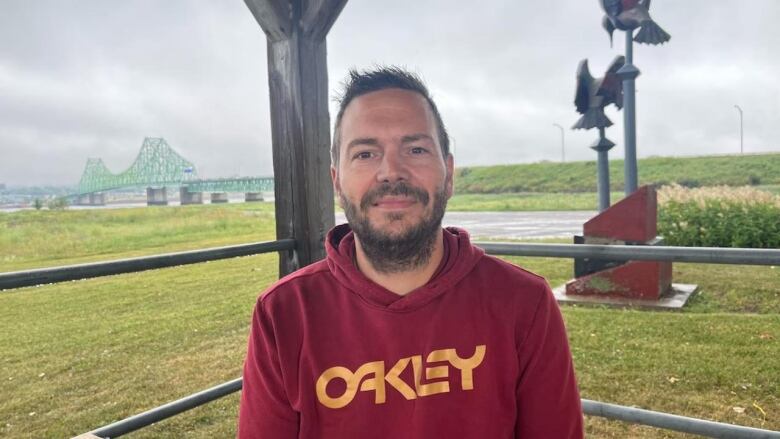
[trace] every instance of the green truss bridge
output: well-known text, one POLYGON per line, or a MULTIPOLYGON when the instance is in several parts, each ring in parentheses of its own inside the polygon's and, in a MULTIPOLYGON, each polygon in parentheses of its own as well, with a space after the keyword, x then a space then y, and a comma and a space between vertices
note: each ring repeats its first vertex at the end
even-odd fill
POLYGON ((199 179, 194 164, 181 156, 162 138, 152 138, 145 138, 138 155, 130 167, 122 173, 114 174, 108 169, 100 158, 89 158, 78 186, 78 192, 73 195, 79 198, 112 190, 137 187, 160 188, 175 186, 182 188, 182 195, 186 192, 192 193, 211 192, 218 193, 233 192, 256 193, 274 191, 274 177, 245 177, 210 179, 199 179))

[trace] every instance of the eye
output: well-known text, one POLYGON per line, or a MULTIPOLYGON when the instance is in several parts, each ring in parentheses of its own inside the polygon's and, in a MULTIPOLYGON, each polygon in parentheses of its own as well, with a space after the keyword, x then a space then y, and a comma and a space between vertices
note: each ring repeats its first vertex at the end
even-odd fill
POLYGON ((353 159, 360 160, 366 160, 371 158, 375 155, 373 152, 369 151, 361 151, 356 153, 353 157, 353 159))
POLYGON ((427 149, 423 147, 413 147, 410 149, 410 153, 414 155, 418 155, 427 153, 427 149))

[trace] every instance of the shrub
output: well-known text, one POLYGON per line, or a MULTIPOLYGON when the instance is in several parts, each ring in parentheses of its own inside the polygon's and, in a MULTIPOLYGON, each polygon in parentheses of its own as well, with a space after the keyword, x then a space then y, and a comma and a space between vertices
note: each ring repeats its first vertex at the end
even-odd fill
POLYGON ((659 207, 658 230, 669 245, 690 246, 723 247, 780 248, 780 197, 749 187, 738 188, 718 187, 687 189, 677 185, 664 187, 659 190, 659 207))
POLYGON ((761 181, 761 177, 754 175, 752 175, 752 174, 748 176, 748 185, 754 186, 756 185, 760 185, 762 180, 761 181))
POLYGON ((69 204, 67 198, 63 197, 58 197, 48 202, 48 206, 47 207, 51 210, 62 210, 67 209, 67 208, 69 204))
POLYGON ((678 184, 681 186, 689 188, 695 188, 700 187, 700 183, 697 179, 692 179, 684 178, 679 180, 678 184))

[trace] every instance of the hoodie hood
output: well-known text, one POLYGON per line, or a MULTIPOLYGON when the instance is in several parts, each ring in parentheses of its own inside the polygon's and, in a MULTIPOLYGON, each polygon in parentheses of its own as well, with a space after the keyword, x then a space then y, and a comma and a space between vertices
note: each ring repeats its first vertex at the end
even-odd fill
POLYGON ((444 240, 444 252, 443 259, 432 278, 423 286, 405 295, 398 295, 367 278, 355 265, 355 237, 348 224, 342 224, 331 229, 326 239, 327 265, 332 274, 341 285, 359 296, 370 305, 391 311, 400 312, 411 311, 422 307, 450 289, 471 271, 484 254, 482 249, 472 246, 467 231, 458 228, 449 227, 442 229, 444 240))

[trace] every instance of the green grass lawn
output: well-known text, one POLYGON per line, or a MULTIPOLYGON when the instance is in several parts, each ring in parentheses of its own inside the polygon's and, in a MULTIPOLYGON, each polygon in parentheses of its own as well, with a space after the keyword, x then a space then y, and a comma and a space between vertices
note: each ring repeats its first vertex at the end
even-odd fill
POLYGON ((275 239, 273 203, 237 203, 220 205, 198 205, 167 207, 48 211, 25 210, 12 213, 0 213, 0 272, 113 259, 275 239))
MULTIPOLYGON (((270 254, 0 292, 0 437, 66 438, 240 376, 251 310, 259 293, 277 278, 277 256, 270 254)), ((780 268, 686 264, 675 264, 675 282, 698 283, 702 290, 683 312, 655 312, 567 306, 563 308, 581 391, 584 398, 769 429, 780 430, 780 268)), ((128 238, 116 239, 118 255, 178 250, 210 241, 217 246, 247 237, 254 241, 274 239, 268 208, 259 204, 156 209, 139 209, 136 213, 106 210, 83 212, 60 212, 47 218, 70 234, 51 236, 28 247, 26 255, 45 255, 47 241, 65 246, 69 237, 84 236, 82 244, 54 259, 33 259, 39 263, 113 257, 111 244, 90 242, 106 232, 91 235, 83 230, 99 230, 127 215, 136 219, 121 234, 144 237, 142 242, 155 244, 151 250, 140 247, 128 238), (192 226, 191 241, 172 239, 171 222, 181 222, 192 226), (200 214, 205 222, 225 217, 228 225, 219 232, 198 228, 200 214)), ((233 395, 137 432, 129 437, 170 438, 186 437, 207 438, 234 436, 239 395, 233 395)), ((682 438, 686 435, 587 417, 586 428, 590 437, 682 438)), ((569 279, 572 268, 571 260, 547 258, 507 258, 547 277, 554 286, 569 279)), ((2 218, 3 223, 25 223, 14 214, 2 218)), ((10 248, 2 240, 0 254, 7 255, 10 248)), ((40 223, 43 230, 52 230, 52 225, 40 223)))
MULTIPOLYGON (((467 193, 457 193, 448 201, 448 211, 549 211, 598 210, 598 194, 594 192, 533 192, 515 193, 487 193, 483 194, 467 193)), ((763 185, 755 188, 780 196, 780 185, 763 185)), ((625 195, 623 191, 613 191, 610 195, 611 205, 623 199, 625 195)))
MULTIPOLYGON (((703 186, 726 185, 732 186, 755 185, 780 185, 780 153, 741 155, 688 157, 651 157, 638 160, 639 184, 663 184, 675 182, 685 186, 703 186)), ((563 163, 545 162, 521 164, 457 168, 456 174, 456 192, 473 193, 530 192, 596 192, 597 173, 595 160, 563 163)), ((609 160, 610 181, 612 190, 622 190, 624 185, 624 160, 609 160)))

